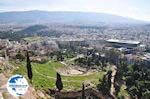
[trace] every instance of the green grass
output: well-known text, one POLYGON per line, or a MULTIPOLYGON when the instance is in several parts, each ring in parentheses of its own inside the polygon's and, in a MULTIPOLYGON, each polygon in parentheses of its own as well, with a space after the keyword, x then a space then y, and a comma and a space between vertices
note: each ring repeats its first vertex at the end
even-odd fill
POLYGON ((4 72, 3 71, 0 67, 0 73, 4 72))
POLYGON ((41 40, 43 38, 41 37, 38 36, 34 37, 29 37, 23 39, 30 42, 41 40))
POLYGON ((124 97, 129 97, 130 99, 130 97, 129 93, 125 90, 126 88, 126 86, 124 85, 122 85, 119 93, 118 92, 118 97, 121 97, 119 98, 124 97))
MULTIPOLYGON (((63 65, 62 64, 58 62, 51 61, 49 62, 48 62, 44 64, 32 63, 33 79, 33 86, 38 89, 44 89, 51 88, 55 88, 56 74, 56 69, 58 68, 62 68, 65 66, 63 65)), ((95 72, 95 73, 88 75, 84 76, 78 75, 80 76, 62 76, 63 86, 64 84, 64 90, 77 90, 83 88, 81 87, 83 82, 85 81, 89 81, 96 85, 97 84, 99 83, 99 79, 103 79, 102 78, 105 73, 106 72, 95 72)), ((27 78, 26 71, 26 66, 25 62, 20 62, 22 63, 13 63, 14 65, 20 67, 16 69, 13 73, 16 74, 20 74, 27 78)))

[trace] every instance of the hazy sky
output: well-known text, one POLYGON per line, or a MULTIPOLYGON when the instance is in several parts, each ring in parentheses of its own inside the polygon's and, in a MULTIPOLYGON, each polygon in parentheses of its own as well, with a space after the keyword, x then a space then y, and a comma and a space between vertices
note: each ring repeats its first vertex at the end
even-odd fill
POLYGON ((114 14, 129 17, 137 19, 146 20, 150 21, 150 0, 0 0, 0 10, 1 12, 8 11, 16 11, 33 10, 40 10, 57 11, 74 11, 91 12, 100 12, 114 14))

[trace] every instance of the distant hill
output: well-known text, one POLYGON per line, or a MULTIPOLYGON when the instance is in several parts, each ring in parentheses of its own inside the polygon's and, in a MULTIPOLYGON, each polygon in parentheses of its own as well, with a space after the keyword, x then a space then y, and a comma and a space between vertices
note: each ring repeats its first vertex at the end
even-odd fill
POLYGON ((19 31, 17 31, 13 32, 12 30, 6 31, 0 31, 0 38, 2 39, 6 39, 6 38, 10 40, 19 40, 26 37, 31 37, 36 35, 37 36, 58 36, 62 33, 60 32, 55 31, 57 30, 50 30, 47 26, 43 25, 34 25, 30 26, 19 31))
POLYGON ((73 25, 76 24, 96 25, 109 24, 140 24, 145 22, 143 21, 137 20, 114 15, 102 13, 83 12, 57 12, 39 11, 25 11, 21 12, 6 12, 0 13, 0 24, 4 23, 5 24, 38 24, 52 23, 69 24, 73 25))
POLYGON ((31 34, 32 33, 33 34, 38 32, 42 32, 40 31, 47 29, 49 27, 42 25, 32 25, 34 26, 30 26, 20 31, 18 31, 18 33, 21 32, 19 33, 26 34, 31 34))
POLYGON ((47 26, 41 25, 32 25, 34 26, 30 26, 20 31, 15 32, 15 34, 18 34, 19 36, 19 34, 23 36, 23 37, 28 36, 26 37, 35 35, 40 36, 57 36, 59 33, 54 30, 49 30, 47 26))

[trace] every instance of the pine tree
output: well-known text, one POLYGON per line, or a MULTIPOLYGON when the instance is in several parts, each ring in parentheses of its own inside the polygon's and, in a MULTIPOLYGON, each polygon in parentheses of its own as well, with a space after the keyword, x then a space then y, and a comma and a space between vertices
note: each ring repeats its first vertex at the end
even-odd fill
POLYGON ((33 74, 32 73, 32 69, 30 60, 28 50, 27 53, 27 66, 26 64, 28 77, 29 78, 31 83, 32 83, 32 78, 33 74))
POLYGON ((56 86, 59 91, 61 91, 63 88, 63 84, 61 79, 61 75, 58 73, 57 73, 56 86))

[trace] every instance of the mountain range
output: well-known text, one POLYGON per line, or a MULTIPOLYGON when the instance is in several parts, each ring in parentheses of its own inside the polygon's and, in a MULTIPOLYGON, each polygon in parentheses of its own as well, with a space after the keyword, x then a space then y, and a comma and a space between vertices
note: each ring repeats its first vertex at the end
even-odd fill
POLYGON ((19 12, 1 12, 0 15, 0 24, 41 24, 50 23, 67 24, 72 24, 70 25, 79 24, 93 25, 110 24, 141 24, 146 22, 144 21, 138 20, 130 18, 128 18, 120 16, 114 15, 103 13, 85 12, 63 12, 55 11, 57 12, 40 11, 23 11, 19 12))

